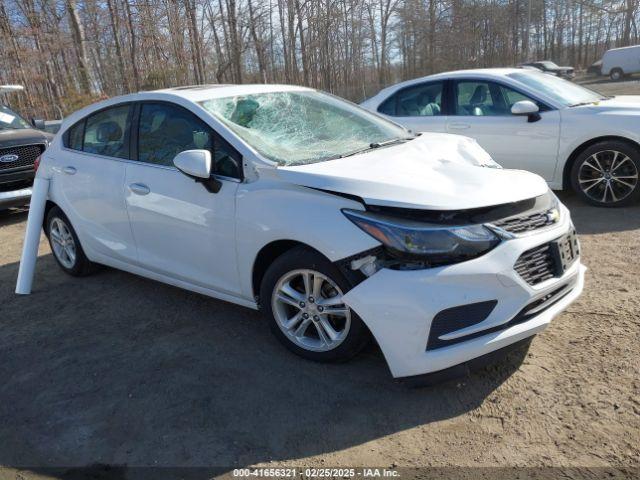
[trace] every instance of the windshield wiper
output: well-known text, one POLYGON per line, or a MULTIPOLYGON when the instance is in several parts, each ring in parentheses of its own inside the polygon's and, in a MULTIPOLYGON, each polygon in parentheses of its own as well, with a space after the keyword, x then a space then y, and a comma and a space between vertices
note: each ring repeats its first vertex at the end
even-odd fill
POLYGON ((395 138, 380 142, 374 142, 370 143, 368 147, 360 149, 340 155, 334 158, 343 158, 352 156, 379 148, 389 146, 398 143, 402 143, 411 140, 417 137, 413 136, 411 137, 401 137, 395 138))
POLYGON ((402 143, 413 139, 415 136, 413 137, 400 137, 388 140, 381 142, 375 142, 370 144, 369 147, 373 149, 382 147, 398 143, 402 143))
POLYGON ((613 97, 603 97, 597 100, 581 102, 569 105, 570 109, 572 107, 577 107, 582 106, 591 105, 600 101, 606 100, 611 98, 613 97))

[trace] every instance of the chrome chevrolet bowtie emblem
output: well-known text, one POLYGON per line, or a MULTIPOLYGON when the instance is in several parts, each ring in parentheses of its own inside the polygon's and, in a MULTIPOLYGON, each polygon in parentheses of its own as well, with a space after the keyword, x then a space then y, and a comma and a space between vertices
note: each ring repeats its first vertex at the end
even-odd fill
POLYGON ((12 154, 5 154, 7 155, 0 156, 0 163, 9 163, 14 162, 19 159, 18 155, 12 154))

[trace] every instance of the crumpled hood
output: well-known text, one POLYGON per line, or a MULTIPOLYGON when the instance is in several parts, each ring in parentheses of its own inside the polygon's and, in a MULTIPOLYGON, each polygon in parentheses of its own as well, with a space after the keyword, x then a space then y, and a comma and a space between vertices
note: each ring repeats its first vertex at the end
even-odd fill
POLYGON ((299 166, 277 167, 277 174, 282 180, 304 186, 361 197, 367 204, 420 209, 452 210, 482 207, 514 202, 542 195, 549 189, 542 177, 525 171, 494 168, 479 165, 496 165, 485 151, 472 139, 455 135, 435 133, 424 133, 419 137, 404 144, 383 148, 346 158, 299 166))

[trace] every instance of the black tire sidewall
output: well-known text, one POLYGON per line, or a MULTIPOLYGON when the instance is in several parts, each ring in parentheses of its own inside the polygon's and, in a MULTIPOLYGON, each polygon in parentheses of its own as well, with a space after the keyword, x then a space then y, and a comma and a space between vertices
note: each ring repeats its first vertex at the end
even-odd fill
POLYGON ((624 141, 611 140, 596 143, 583 151, 579 154, 572 166, 571 173, 571 184, 573 189, 582 200, 592 205, 601 207, 612 208, 626 206, 634 203, 640 200, 640 180, 636 185, 635 190, 629 195, 620 201, 604 203, 599 202, 593 199, 583 192, 579 184, 578 177, 580 168, 584 161, 596 153, 606 150, 615 150, 625 154, 634 162, 636 168, 640 173, 640 150, 624 141))
POLYGON ((88 274, 92 269, 93 264, 86 257, 74 228, 68 218, 59 207, 53 207, 47 214, 45 225, 45 231, 54 259, 61 269, 70 275, 75 276, 83 276, 88 274), (53 246, 50 234, 51 223, 56 218, 58 218, 64 222, 71 234, 75 243, 76 251, 76 259, 72 268, 68 268, 61 263, 53 251, 53 246))
POLYGON ((332 350, 325 352, 315 352, 304 349, 292 342, 280 328, 275 319, 271 303, 273 291, 280 278, 289 272, 299 269, 309 269, 317 271, 326 276, 336 283, 345 295, 353 286, 333 263, 317 252, 305 247, 296 247, 277 258, 267 270, 261 282, 260 295, 260 309, 267 318, 271 330, 278 340, 291 351, 304 358, 322 362, 342 362, 350 359, 362 350, 370 338, 370 334, 365 324, 352 309, 351 312, 351 325, 346 338, 339 346, 332 350))
POLYGON ((619 81, 623 79, 624 78, 624 74, 622 70, 618 68, 615 68, 611 71, 610 76, 611 80, 615 81, 619 81), (616 73, 618 74, 617 79, 616 77, 616 73))

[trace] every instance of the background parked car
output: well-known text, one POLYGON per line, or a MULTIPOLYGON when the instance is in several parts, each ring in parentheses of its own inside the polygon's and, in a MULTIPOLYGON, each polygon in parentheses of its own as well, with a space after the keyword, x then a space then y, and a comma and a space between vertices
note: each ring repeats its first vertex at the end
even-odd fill
POLYGON ((597 61, 590 65, 586 70, 587 74, 596 75, 601 75, 602 73, 602 67, 603 61, 601 60, 597 60, 597 61))
POLYGON ((563 78, 571 79, 575 77, 575 72, 573 67, 567 66, 559 66, 551 61, 546 60, 542 61, 529 62, 521 64, 520 66, 527 67, 525 66, 533 67, 545 73, 557 76, 563 78))
POLYGON ((602 75, 608 75, 612 80, 617 81, 621 80, 624 76, 640 72, 640 45, 636 45, 608 50, 604 55, 602 61, 602 75))
POLYGON ((408 81, 386 88, 362 105, 414 130, 456 133, 474 138, 503 167, 529 170, 542 176, 554 190, 574 188, 585 201, 602 206, 622 206, 640 198, 638 175, 640 171, 640 126, 637 120, 640 110, 640 100, 634 96, 605 97, 581 86, 553 76, 522 69, 484 69, 449 72, 408 81))
MULTIPOLYGON (((34 163, 48 145, 53 135, 36 129, 22 117, 7 106, 0 104, 0 209, 24 205, 29 202, 34 175, 34 163)), ((22 90, 16 86, 0 86, 0 93, 5 93, 22 90)))

